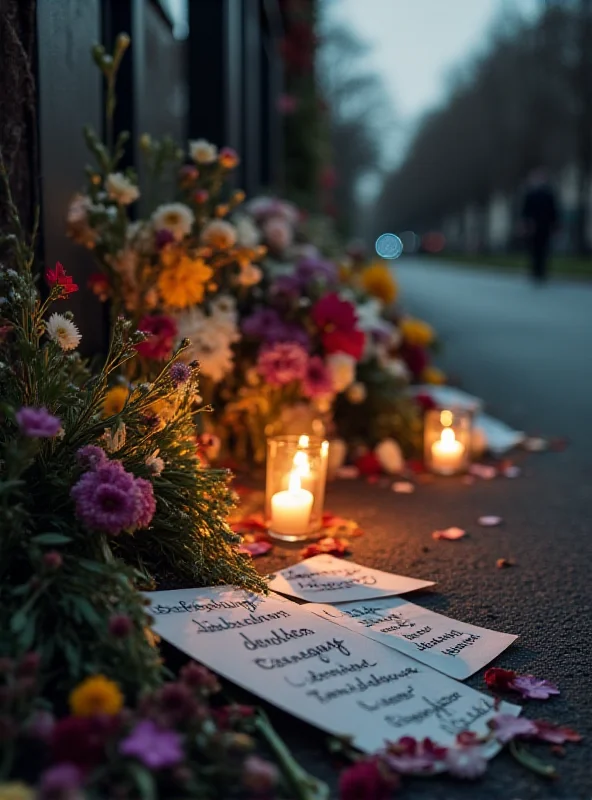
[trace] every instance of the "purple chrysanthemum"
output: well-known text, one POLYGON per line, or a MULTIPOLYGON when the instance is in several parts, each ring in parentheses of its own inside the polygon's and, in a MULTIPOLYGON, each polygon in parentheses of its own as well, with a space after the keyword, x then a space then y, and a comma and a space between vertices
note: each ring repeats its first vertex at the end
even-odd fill
POLYGON ((333 394, 333 383, 331 375, 326 367, 322 358, 318 356, 312 356, 309 360, 303 383, 304 394, 311 398, 333 394))
POLYGON ((316 257, 309 257, 301 260, 296 267, 296 276, 300 284, 303 288, 307 288, 312 282, 321 282, 327 286, 337 284, 338 278, 336 265, 332 262, 316 257))
POLYGON ((271 344, 282 342, 298 343, 307 349, 309 345, 309 337, 306 331, 296 323, 284 322, 276 310, 266 308, 257 310, 243 321, 242 328, 244 334, 255 337, 271 344))
POLYGON ((299 279, 293 275, 279 275, 273 282, 270 287, 270 294, 274 297, 281 299, 295 300, 301 297, 301 285, 299 279))
POLYGON ((156 502, 154 496, 152 484, 148 480, 140 478, 135 478, 136 500, 136 526, 140 528, 146 528, 152 520, 156 509, 156 502))
POLYGON ((258 372, 270 385, 279 386, 305 378, 308 362, 308 355, 302 346, 295 342, 281 342, 263 347, 259 354, 257 365, 258 372))
POLYGON ((80 769, 75 765, 71 763, 61 763, 49 768, 42 774, 40 784, 38 797, 42 800, 63 800, 69 798, 79 797, 78 790, 82 783, 82 774, 80 769))
POLYGON ((38 408, 28 407, 22 407, 16 414, 16 420, 22 433, 26 436, 32 438, 50 438, 56 436, 61 428, 61 422, 59 418, 49 413, 45 407, 38 408))
POLYGON ((77 451, 76 456, 79 465, 84 469, 95 469, 106 463, 108 459, 104 450, 98 446, 92 445, 87 445, 82 447, 77 451))
POLYGON ((174 362, 170 368, 169 373, 171 380, 176 388, 186 383, 191 376, 191 371, 190 367, 183 363, 179 362, 174 362))
POLYGON ((84 474, 71 490, 71 495, 75 501, 77 515, 89 528, 115 535, 126 529, 146 526, 151 521, 155 508, 155 503, 151 483, 142 479, 137 479, 125 470, 120 462, 110 461, 84 474))
POLYGON ((179 734, 173 730, 163 729, 150 720, 143 720, 137 724, 128 737, 122 741, 119 747, 120 753, 125 756, 135 757, 149 769, 155 769, 171 767, 182 761, 183 757, 181 738, 179 734))

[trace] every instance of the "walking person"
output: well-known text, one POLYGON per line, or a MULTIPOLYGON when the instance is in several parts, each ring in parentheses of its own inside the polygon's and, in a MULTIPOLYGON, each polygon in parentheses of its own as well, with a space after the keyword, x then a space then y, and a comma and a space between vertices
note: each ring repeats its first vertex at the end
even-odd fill
POLYGON ((558 222, 558 209, 555 193, 549 182, 547 173, 544 168, 538 168, 529 175, 528 188, 524 197, 522 212, 522 221, 531 259, 531 274, 536 283, 541 283, 546 280, 549 255, 553 234, 558 222))

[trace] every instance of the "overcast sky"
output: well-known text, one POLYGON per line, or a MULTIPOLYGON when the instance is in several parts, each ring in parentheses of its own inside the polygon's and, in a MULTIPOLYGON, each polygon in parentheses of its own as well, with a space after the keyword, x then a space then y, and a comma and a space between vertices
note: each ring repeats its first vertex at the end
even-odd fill
POLYGON ((401 145, 409 137, 418 118, 427 110, 442 101, 445 97, 448 77, 452 69, 486 47, 488 30, 503 11, 517 11, 531 15, 541 4, 541 0, 320 0, 321 12, 326 20, 340 20, 350 25, 357 34, 372 46, 366 62, 382 76, 404 134, 400 140, 401 145))

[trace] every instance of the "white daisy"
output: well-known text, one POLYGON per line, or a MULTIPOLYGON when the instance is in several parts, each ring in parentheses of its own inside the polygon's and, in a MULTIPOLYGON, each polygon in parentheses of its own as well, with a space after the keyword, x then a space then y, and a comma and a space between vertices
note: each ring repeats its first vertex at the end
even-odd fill
POLYGON ((201 236, 202 243, 216 249, 229 249, 236 243, 237 235, 235 227, 230 223, 223 220, 213 220, 205 226, 201 236))
POLYGON ((62 315, 54 312, 50 317, 46 324, 46 331, 50 339, 57 342, 63 351, 67 351, 75 349, 78 345, 81 339, 81 335, 77 327, 73 322, 62 315))
POLYGON ((122 173, 110 173, 105 180, 105 188, 110 198, 121 205, 127 205, 133 202, 139 198, 140 194, 138 187, 122 173))
POLYGON ((228 325, 222 321, 222 325, 212 317, 207 317, 198 309, 192 309, 177 317, 179 341, 187 337, 190 341, 190 345, 184 352, 182 357, 184 361, 198 360, 201 373, 209 377, 216 383, 220 382, 234 367, 233 352, 230 345, 234 339, 228 329, 228 325))
POLYGON ((234 223, 236 227, 237 238, 237 242, 241 247, 250 248, 254 248, 260 243, 260 234, 259 230, 251 218, 246 215, 242 215, 234 219, 234 223))
POLYGON ((218 154, 217 147, 213 144, 204 139, 195 140, 189 141, 189 149, 191 158, 198 164, 209 164, 217 160, 218 154))
POLYGON ((182 203, 170 203, 161 205, 156 209, 152 215, 152 220, 155 230, 168 230, 173 236, 176 241, 181 241, 186 235, 190 234, 195 218, 191 209, 186 205, 182 203))

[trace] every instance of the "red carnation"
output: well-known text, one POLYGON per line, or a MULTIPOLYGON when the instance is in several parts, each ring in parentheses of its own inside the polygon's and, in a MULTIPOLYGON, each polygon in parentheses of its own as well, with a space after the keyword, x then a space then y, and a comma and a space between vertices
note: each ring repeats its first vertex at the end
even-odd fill
POLYGON ((320 330, 324 349, 328 354, 340 352, 348 354, 358 361, 361 357, 364 348, 365 338, 363 332, 356 328, 357 319, 355 306, 351 302, 341 299, 335 291, 324 296, 313 305, 311 315, 313 320, 320 330))
POLYGON ((60 262, 56 262, 55 271, 47 267, 45 274, 45 278, 50 288, 58 287, 60 290, 59 299, 64 299, 70 294, 78 290, 78 285, 74 284, 72 278, 66 274, 63 266, 60 262))
POLYGON ((361 358, 364 350, 365 342, 365 336, 363 332, 355 329, 348 332, 337 330, 323 334, 322 341, 326 354, 343 353, 350 355, 358 362, 361 358))
POLYGON ((119 727, 119 719, 115 717, 75 717, 69 716, 58 721, 53 728, 50 741, 53 760, 58 763, 67 761, 74 764, 84 771, 89 771, 104 759, 106 741, 116 733, 119 727))
POLYGON ((138 326, 139 330, 149 335, 148 338, 144 341, 136 345, 136 349, 142 357, 156 361, 160 361, 169 357, 172 353, 174 345, 174 341, 177 334, 177 326, 174 320, 170 317, 163 315, 145 316, 140 322, 138 326))
POLYGON ((374 759, 359 761, 341 773, 339 784, 340 800, 387 800, 392 796, 392 792, 399 786, 400 781, 398 775, 386 766, 374 759))
POLYGON ((510 685, 516 677, 516 672, 512 670, 505 670, 507 669, 493 667, 486 670, 484 677, 486 685, 493 691, 510 691, 512 687, 510 685))

